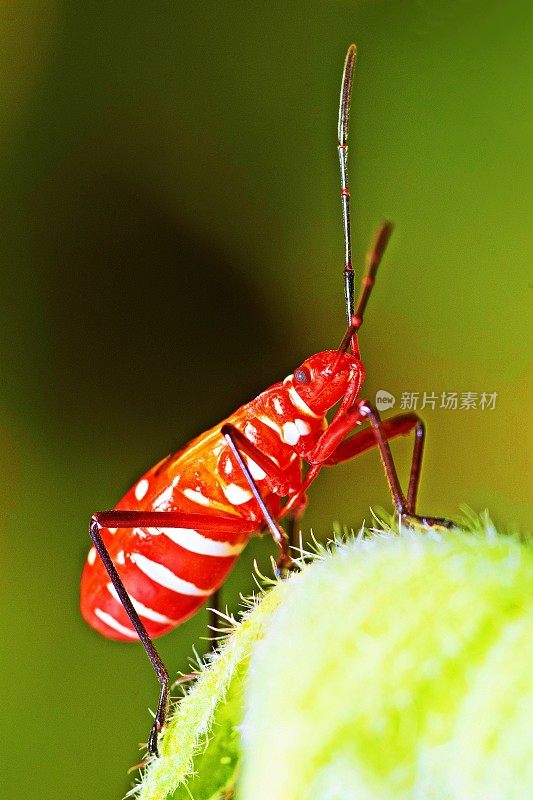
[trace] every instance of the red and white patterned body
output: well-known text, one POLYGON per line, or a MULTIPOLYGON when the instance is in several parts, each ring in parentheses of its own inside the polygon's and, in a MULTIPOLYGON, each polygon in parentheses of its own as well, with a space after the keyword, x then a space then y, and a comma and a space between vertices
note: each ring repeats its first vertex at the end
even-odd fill
MULTIPOLYGON (((136 511, 177 511, 240 520, 232 533, 188 528, 141 528, 101 529, 102 537, 133 604, 152 638, 166 633, 188 618, 220 587, 251 535, 264 526, 261 512, 244 475, 221 432, 221 422, 145 473, 120 501, 115 508, 136 511)), ((298 492, 302 482, 302 459, 312 452, 327 426, 325 414, 344 394, 349 383, 358 391, 364 376, 362 364, 356 356, 326 351, 310 357, 294 374, 269 388, 224 421, 233 425, 282 471, 284 482, 275 481, 253 460, 246 456, 250 471, 272 515, 279 516, 283 497, 289 498, 298 492)), ((105 567, 92 547, 83 571, 81 590, 81 610, 86 621, 106 637, 122 640, 137 640, 137 635, 111 583, 105 567)))

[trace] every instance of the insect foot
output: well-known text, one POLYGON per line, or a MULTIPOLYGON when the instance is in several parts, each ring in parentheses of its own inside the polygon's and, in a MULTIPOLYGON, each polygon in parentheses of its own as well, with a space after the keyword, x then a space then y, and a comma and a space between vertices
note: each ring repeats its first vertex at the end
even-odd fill
POLYGON ((158 746, 158 732, 159 734, 158 726, 155 722, 149 734, 148 745, 148 751, 151 756, 159 757, 158 746))
POLYGON ((458 524, 451 520, 444 518, 429 517, 412 514, 399 514, 399 523, 400 527, 405 526, 409 528, 417 530, 430 528, 437 531, 444 531, 458 528, 458 524))
POLYGON ((298 565, 297 564, 288 553, 285 552, 276 560, 274 572, 276 577, 281 579, 287 578, 290 573, 298 569, 298 565))

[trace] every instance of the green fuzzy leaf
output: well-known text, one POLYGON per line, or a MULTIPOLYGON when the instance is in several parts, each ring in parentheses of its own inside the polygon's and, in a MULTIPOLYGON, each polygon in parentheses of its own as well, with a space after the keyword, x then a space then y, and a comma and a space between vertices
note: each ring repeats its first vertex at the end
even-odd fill
POLYGON ((481 536, 460 533, 381 535, 352 542, 305 570, 289 588, 284 604, 274 612, 267 634, 254 650, 249 669, 243 743, 244 756, 239 800, 399 800, 519 800, 533 795, 531 748, 533 636, 533 552, 511 537, 500 537, 490 528, 481 536))
POLYGON ((171 796, 173 800, 218 800, 234 785, 241 749, 238 727, 242 719, 244 686, 244 664, 240 664, 236 670, 223 701, 219 702, 215 709, 209 737, 205 749, 197 753, 194 759, 195 774, 185 783, 181 783, 171 796))
POLYGON ((272 800, 410 800, 416 797, 430 800, 519 800, 533 793, 530 728, 533 706, 530 677, 533 664, 533 552, 514 537, 498 536, 489 520, 470 517, 464 530, 442 534, 405 531, 401 534, 374 532, 315 554, 301 572, 277 584, 245 614, 175 710, 161 743, 161 758, 151 761, 138 788, 140 800, 272 800))
POLYGON ((240 751, 238 728, 242 720, 243 696, 243 682, 254 643, 264 635, 264 623, 281 601, 287 587, 285 583, 276 585, 275 590, 268 594, 260 604, 248 611, 218 652, 212 655, 202 667, 201 673, 185 697, 178 702, 160 744, 161 757, 152 759, 145 771, 140 784, 130 794, 138 794, 139 800, 212 800, 224 797, 233 784, 237 769, 240 751))

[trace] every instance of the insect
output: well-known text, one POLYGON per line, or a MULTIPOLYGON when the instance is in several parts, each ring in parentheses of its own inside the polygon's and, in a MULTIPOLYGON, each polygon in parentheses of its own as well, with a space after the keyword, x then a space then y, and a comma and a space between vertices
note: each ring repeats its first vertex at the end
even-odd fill
POLYGON ((170 631, 194 613, 221 585, 250 536, 267 528, 279 548, 278 569, 282 574, 292 567, 290 548, 295 523, 306 505, 306 492, 323 467, 344 462, 375 446, 379 450, 397 515, 410 522, 438 527, 450 527, 448 520, 416 516, 415 510, 424 442, 424 425, 418 416, 408 412, 383 421, 371 403, 358 397, 365 375, 357 339, 376 273, 392 231, 391 222, 383 222, 367 255, 366 270, 356 305, 351 250, 350 203, 347 168, 348 119, 356 52, 354 44, 347 51, 341 86, 338 133, 344 249, 344 289, 347 330, 338 348, 313 354, 281 382, 276 383, 219 424, 171 454, 143 475, 112 510, 93 514, 90 524, 92 546, 82 575, 81 610, 88 623, 108 638, 142 642, 160 683, 159 703, 148 741, 149 754, 158 754, 158 735, 165 723, 169 699, 169 675, 151 639, 170 631), (389 439, 414 432, 414 444, 407 493, 402 490, 389 445, 389 439), (329 424, 325 414, 336 405, 336 409, 329 424), (287 531, 280 526, 281 519, 287 520, 287 531))

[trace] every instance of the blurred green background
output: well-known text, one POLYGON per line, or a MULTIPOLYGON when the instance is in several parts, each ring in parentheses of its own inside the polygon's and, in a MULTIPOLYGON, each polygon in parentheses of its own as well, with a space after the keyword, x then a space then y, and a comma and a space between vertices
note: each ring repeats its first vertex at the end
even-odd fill
MULTIPOLYGON (((0 397, 2 664, 2 798, 120 798, 131 784, 125 769, 140 759, 136 743, 145 740, 158 689, 141 647, 105 641, 84 624, 78 613, 78 578, 88 547, 87 524, 92 511, 111 507, 145 468, 288 373, 310 352, 336 346, 343 333, 342 253, 336 135, 338 93, 345 49, 352 40, 359 44, 350 141, 354 251, 359 264, 376 222, 388 215, 397 225, 360 337, 368 374, 364 394, 371 399, 382 388, 400 398, 402 392, 498 392, 495 410, 423 410, 430 431, 419 508, 431 514, 457 516, 459 503, 488 508, 502 526, 527 528, 532 500, 527 455, 531 330, 526 326, 532 295, 527 224, 531 179, 530 2, 304 2, 257 4, 237 2, 111 3, 35 2, 3 3, 0 13, 2 119, 0 129, 2 391, 0 397)), ((377 453, 321 475, 302 526, 326 539, 334 521, 357 528, 375 505, 391 506, 377 453)), ((193 643, 201 650, 206 616, 204 612, 159 643, 171 671, 186 668, 193 643)), ((234 610, 239 591, 251 591, 254 556, 268 569, 269 542, 256 540, 247 549, 224 597, 234 610)), ((405 472, 409 447, 403 441, 395 449, 405 472)))

